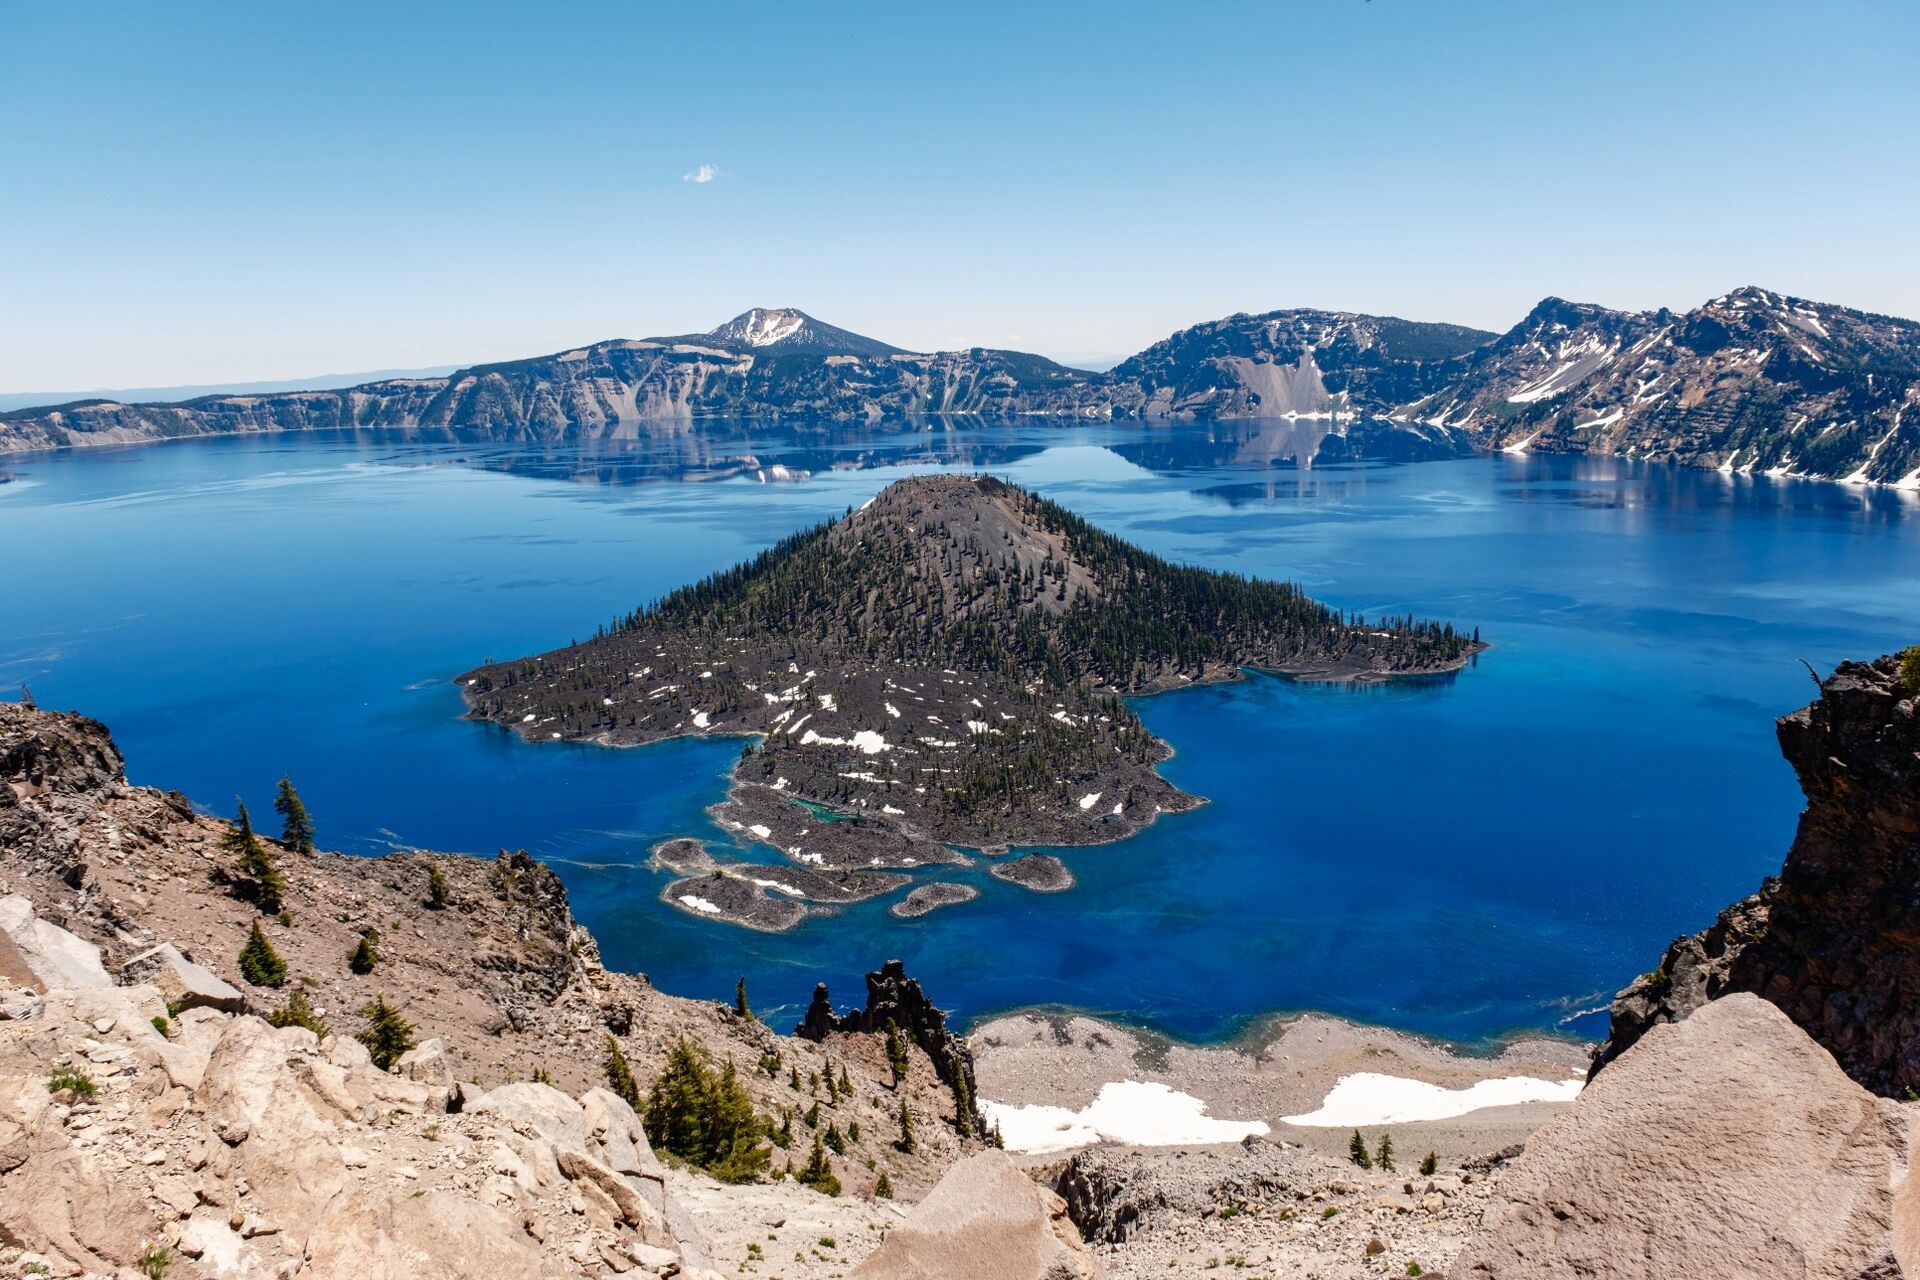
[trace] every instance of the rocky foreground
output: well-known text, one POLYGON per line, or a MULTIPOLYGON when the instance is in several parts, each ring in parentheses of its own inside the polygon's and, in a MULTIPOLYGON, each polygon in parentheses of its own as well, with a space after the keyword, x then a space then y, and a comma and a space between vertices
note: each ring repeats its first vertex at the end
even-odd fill
MULTIPOLYGON (((898 965, 871 974, 865 1006, 839 1013, 822 990, 796 1036, 782 1036, 728 1007, 672 998, 600 966, 550 873, 525 857, 353 859, 266 844, 286 877, 281 913, 263 917, 236 884, 227 824, 195 815, 181 798, 127 785, 105 728, 83 718, 0 703, 0 1276, 228 1277, 729 1276, 879 1280, 1048 1280, 1216 1274, 1344 1280, 1378 1276, 1691 1278, 1920 1276, 1920 1182, 1910 1176, 1916 1103, 1871 1092, 1913 1055, 1898 984, 1916 931, 1894 927, 1920 890, 1909 790, 1920 666, 1890 659, 1837 671, 1814 706, 1783 722, 1782 739, 1808 779, 1808 813, 1767 921, 1801 923, 1742 939, 1772 955, 1764 972, 1808 975, 1754 992, 1703 979, 1696 999, 1636 1019, 1577 1099, 1519 1142, 1477 1154, 1455 1145, 1418 1173, 1424 1131, 1395 1125, 1398 1166, 1359 1168, 1285 1135, 1193 1148, 1096 1148, 1017 1161, 987 1145, 975 1099, 994 1082, 898 965), (771 1161, 732 1184, 656 1148, 652 1094, 678 1044, 743 1084, 771 1161), (1806 1016, 1831 954, 1845 954, 1867 1023, 1850 1023, 1837 1000, 1806 1016), (255 924, 269 933, 287 973, 278 986, 238 959, 255 924), (1884 927, 1841 951, 1846 914, 1865 903, 1884 927), (799 1148, 829 1127, 842 1147, 809 1163, 799 1148), (411 1024, 403 1036, 371 1009, 390 998, 411 1024), (370 968, 349 961, 372 926, 380 942, 370 968), (285 1024, 296 991, 310 1016, 285 1024)), ((1182 1068, 1083 1029, 1063 1040, 1033 1019, 992 1024, 1001 1038, 1033 1032, 1031 1056, 1059 1085, 1018 1100, 1074 1105, 1123 1058, 1144 1073, 1182 1068)), ((1331 1071, 1353 1051, 1324 1050, 1331 1071)))

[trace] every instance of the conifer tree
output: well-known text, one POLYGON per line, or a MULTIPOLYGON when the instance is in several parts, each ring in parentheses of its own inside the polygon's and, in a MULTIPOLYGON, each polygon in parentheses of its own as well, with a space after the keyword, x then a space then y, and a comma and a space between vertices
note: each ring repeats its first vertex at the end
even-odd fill
POLYGON ((854 1096, 854 1090, 843 1062, 841 1069, 840 1082, 840 1092, 843 1097, 850 1098, 854 1096))
POLYGON ((771 1140, 783 1150, 790 1148, 793 1136, 792 1127, 793 1116, 790 1109, 783 1108, 781 1124, 771 1135, 771 1140))
POLYGON ((314 828, 307 810, 288 777, 284 776, 279 782, 274 807, 283 819, 282 843, 288 848, 299 853, 312 853, 314 849, 314 828))
POLYGON ((895 1144, 898 1150, 906 1154, 913 1154, 917 1148, 910 1111, 904 1098, 899 1102, 898 1115, 900 1135, 895 1144))
POLYGON ((845 1139, 838 1128, 836 1122, 830 1122, 824 1136, 825 1145, 836 1155, 845 1155, 845 1139))
POLYGON ((233 857, 238 875, 247 883, 249 895, 264 914, 277 914, 281 909, 286 887, 285 879, 278 870, 272 856, 254 832, 246 806, 239 802, 237 819, 221 837, 221 848, 233 857))
POLYGON ((252 924, 248 940, 239 956, 239 968, 244 979, 251 985, 262 987, 278 987, 284 984, 287 972, 286 964, 277 953, 256 919, 252 924))
POLYGON ((788 1086, 797 1092, 801 1086, 797 1071, 797 1065, 789 1067, 788 1086))
POLYGON ((1352 1135, 1349 1147, 1350 1160, 1357 1166, 1363 1169, 1372 1169, 1372 1161, 1364 1140, 1357 1128, 1352 1135))
POLYGON ((951 1060, 954 1081, 953 1090, 956 1107, 956 1129, 963 1138, 973 1136, 975 1119, 971 1096, 965 1074, 957 1057, 951 1060))
POLYGON ((641 1100, 637 1086, 629 1065, 616 1039, 609 1033, 605 1038, 606 1049, 604 1059, 604 1069, 610 1090, 633 1107, 638 1108, 641 1100))
POLYGON ((797 1181, 829 1196, 841 1195, 841 1185, 826 1155, 821 1136, 816 1134, 807 1165, 795 1175, 797 1181))
POLYGON ((1378 1166, 1383 1170, 1389 1172, 1395 1171, 1394 1156, 1394 1150, 1390 1135, 1383 1133, 1375 1160, 1378 1166))
POLYGON ((809 1128, 817 1128, 820 1117, 820 1103, 816 1100, 802 1116, 809 1128))
POLYGON ((368 1020, 368 1026, 355 1036, 368 1049, 374 1065, 384 1071, 388 1070, 406 1053, 415 1047, 412 1025, 381 995, 363 1008, 363 1014, 368 1020))
POLYGON ((354 948, 350 951, 348 962, 350 970, 353 974, 363 976, 372 972, 378 960, 374 945, 378 937, 377 930, 369 927, 362 934, 354 948))
POLYGON ((1430 1150, 1422 1160, 1419 1167, 1420 1174, 1424 1176, 1431 1176, 1437 1171, 1437 1154, 1430 1150))
POLYGON ((749 1004, 743 975, 736 983, 735 1014, 743 1020, 752 1021, 754 1017, 749 1004))
POLYGON ((730 1060, 720 1072, 714 1072, 690 1042, 683 1038, 669 1048, 666 1065, 647 1098, 642 1117, 651 1143, 658 1149, 704 1169, 722 1181, 741 1182, 754 1181, 770 1162, 770 1151, 759 1142, 767 1127, 757 1116, 730 1060))
POLYGON ((873 1194, 876 1198, 885 1199, 892 1199, 894 1194, 893 1187, 889 1175, 882 1169, 874 1185, 873 1194))
POLYGON ((450 903, 450 892, 444 873, 437 865, 429 864, 428 873, 428 893, 424 904, 428 909, 437 911, 445 909, 450 903))
POLYGON ((300 1027, 312 1032, 318 1037, 324 1038, 331 1031, 327 1024, 313 1009, 303 989, 297 986, 289 994, 287 1001, 281 1009, 267 1013, 266 1020, 276 1028, 300 1027))
POLYGON ((886 1051, 892 1075, 892 1083, 897 1087, 906 1074, 908 1063, 907 1053, 899 1035, 898 1029, 892 1018, 886 1021, 886 1051))

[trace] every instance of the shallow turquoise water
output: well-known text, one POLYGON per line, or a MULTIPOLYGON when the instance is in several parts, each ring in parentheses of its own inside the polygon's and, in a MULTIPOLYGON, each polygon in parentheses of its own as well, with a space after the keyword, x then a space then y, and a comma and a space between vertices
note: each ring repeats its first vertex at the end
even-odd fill
POLYGON ((281 772, 293 774, 331 847, 526 848, 558 865, 611 964, 643 970, 669 992, 726 999, 741 972, 763 1010, 797 1012, 819 977, 851 999, 864 971, 895 955, 964 1018, 1030 1002, 1085 1006, 1193 1036, 1222 1035, 1256 1012, 1307 1007, 1468 1040, 1519 1028, 1594 1029, 1582 1013, 1779 864, 1800 797, 1772 742, 1772 719, 1812 693, 1801 657, 1821 667, 1920 639, 1920 504, 1906 495, 1598 461, 1510 457, 1304 472, 1265 465, 1257 427, 985 429, 902 434, 771 429, 580 450, 383 436, 208 441, 14 460, 0 489, 0 691, 27 680, 43 705, 80 708, 113 726, 136 781, 174 788, 224 814, 238 792, 263 813, 281 772), (980 900, 904 923, 872 903, 774 938, 693 919, 656 902, 662 880, 643 865, 656 840, 703 832, 738 744, 685 742, 625 751, 521 742, 462 720, 449 677, 478 661, 560 644, 637 603, 861 501, 907 471, 988 466, 1165 555, 1214 567, 1297 579, 1340 607, 1438 616, 1481 629, 1495 647, 1452 682, 1352 690, 1261 678, 1142 701, 1141 714, 1178 752, 1165 771, 1213 803, 1121 844, 1064 852, 1080 884, 1068 895, 1037 896, 971 870, 980 900), (796 483, 764 483, 775 464, 810 474, 796 483))

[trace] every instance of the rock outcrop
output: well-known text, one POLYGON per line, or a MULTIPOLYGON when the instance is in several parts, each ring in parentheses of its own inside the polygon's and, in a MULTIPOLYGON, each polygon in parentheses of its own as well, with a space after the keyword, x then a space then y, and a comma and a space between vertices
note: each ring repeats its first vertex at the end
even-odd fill
POLYGON ((1782 871, 1756 894, 1727 908, 1710 928, 1672 943, 1657 969, 1640 977, 1614 999, 1610 1035, 1595 1057, 1598 1073, 1657 1024, 1684 1018, 1709 1002, 1735 992, 1753 992, 1774 1003, 1826 1049, 1857 1082, 1884 1096, 1905 1096, 1920 1084, 1920 886, 1920 691, 1903 683, 1899 659, 1890 655, 1872 663, 1845 662, 1823 683, 1818 701, 1778 721, 1778 738, 1808 800, 1782 871))
POLYGON ((1570 1109, 1536 1133, 1505 1175, 1480 1232, 1456 1259, 1449 1275, 1503 1280, 1582 1275, 1617 1280, 1707 1280, 1787 1276, 1818 1280, 1883 1280, 1920 1274, 1920 1183, 1911 1178, 1911 1109, 1874 1096, 1849 1079, 1832 1057, 1774 1007, 1750 994, 1735 994, 1708 1004, 1681 1023, 1656 1027, 1592 1082, 1570 1109))
POLYGON ((877 1250, 851 1272, 852 1280, 1091 1280, 1105 1273, 1068 1219, 1062 1198, 1037 1185, 1004 1153, 986 1150, 955 1165, 902 1224, 890 1231, 877 1250))
POLYGON ((795 1030, 795 1036, 822 1043, 832 1034, 881 1035, 896 1031, 906 1044, 917 1046, 932 1063, 939 1079, 954 1093, 957 1114, 967 1118, 969 1133, 984 1134, 987 1126, 979 1110, 973 1053, 964 1040, 947 1028, 947 1013, 934 1005, 916 981, 906 976, 902 960, 888 960, 880 971, 866 974, 867 997, 865 1007, 835 1015, 826 983, 817 984, 809 1010, 795 1030))
MULTIPOLYGON (((575 1098, 543 1084, 513 1084, 486 1091, 409 1079, 431 1055, 412 1054, 399 1073, 379 1070, 359 1041, 201 1007, 172 1018, 159 987, 82 984, 53 973, 38 1007, 0 1030, 0 1253, 30 1274, 120 1274, 147 1259, 165 1258, 167 1274, 225 1277, 573 1277, 636 1270, 648 1275, 712 1276, 701 1232, 672 1196, 633 1108, 602 1088, 575 1098)), ((35 919, 45 935, 65 932, 35 919)))

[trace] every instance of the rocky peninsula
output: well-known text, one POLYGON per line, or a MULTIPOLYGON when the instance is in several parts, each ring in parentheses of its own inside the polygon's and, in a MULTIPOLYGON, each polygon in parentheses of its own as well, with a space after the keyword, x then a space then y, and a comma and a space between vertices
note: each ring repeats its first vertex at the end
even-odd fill
POLYGON ((1061 507, 994 478, 945 475, 900 480, 862 507, 619 619, 591 640, 532 657, 479 667, 459 678, 471 714, 534 741, 579 740, 630 746, 683 735, 751 735, 715 820, 741 842, 763 844, 809 875, 805 881, 720 856, 702 865, 685 848, 657 851, 662 862, 699 873, 667 887, 664 900, 694 913, 767 928, 800 916, 741 905, 742 893, 780 894, 809 911, 892 890, 891 874, 959 860, 952 846, 1088 845, 1121 839, 1158 818, 1199 804, 1155 771, 1171 750, 1147 731, 1124 698, 1235 678, 1250 667, 1311 679, 1362 681, 1457 672, 1483 645, 1445 623, 1345 616, 1291 585, 1178 566, 1106 534, 1061 507))

